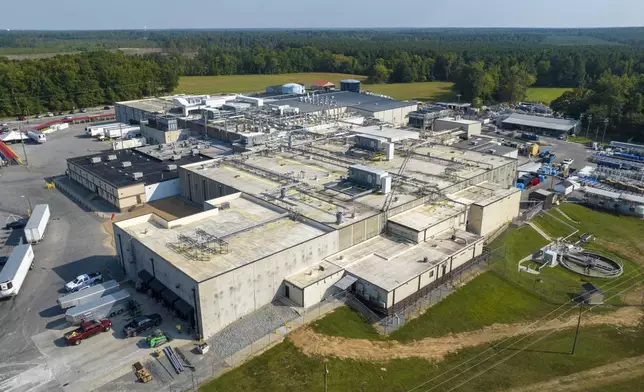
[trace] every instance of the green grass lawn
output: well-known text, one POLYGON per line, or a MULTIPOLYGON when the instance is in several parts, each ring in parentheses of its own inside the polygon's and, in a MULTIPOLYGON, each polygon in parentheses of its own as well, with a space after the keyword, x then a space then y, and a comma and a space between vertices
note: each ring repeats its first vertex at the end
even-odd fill
MULTIPOLYGON (((323 373, 325 362, 328 367, 328 390, 332 392, 359 391, 405 391, 448 371, 448 376, 440 376, 426 385, 421 391, 435 386, 459 372, 449 370, 489 348, 487 344, 459 351, 438 362, 432 362, 421 359, 398 359, 386 361, 366 361, 311 357, 302 354, 290 341, 286 340, 259 356, 199 388, 203 392, 228 391, 323 391, 323 373)), ((498 391, 567 375, 627 358, 644 354, 644 342, 641 338, 644 328, 626 329, 603 326, 582 328, 576 355, 568 355, 572 344, 574 329, 551 334, 547 338, 478 377, 461 387, 457 391, 498 391)), ((469 370, 467 376, 472 376, 490 367, 496 362, 518 352, 508 349, 495 357, 469 370)), ((447 391, 466 379, 465 374, 440 386, 434 391, 447 391)), ((517 349, 536 341, 536 337, 517 344, 517 349)), ((475 364, 484 356, 470 363, 475 364)))
POLYGON ((458 100, 452 89, 453 84, 450 82, 419 82, 417 83, 374 84, 363 84, 362 88, 365 90, 389 96, 401 100, 439 101, 446 101, 450 102, 458 100))
POLYGON ((548 87, 544 88, 538 87, 528 88, 526 99, 528 101, 537 101, 542 102, 548 105, 553 101, 568 91, 572 91, 572 88, 550 88, 548 87))
MULTIPOLYGON (((327 80, 333 82, 339 89, 339 81, 347 78, 365 80, 367 76, 332 73, 294 73, 290 74, 264 75, 236 75, 214 76, 185 76, 181 78, 175 93, 204 94, 233 93, 263 91, 267 86, 282 84, 290 82, 300 83, 306 85, 318 80, 327 80)), ((452 90, 453 82, 419 82, 417 83, 373 84, 363 84, 362 89, 376 93, 383 94, 401 100, 440 101, 455 101, 457 97, 452 90)), ((542 101, 548 104, 569 89, 555 88, 529 88, 527 99, 533 101, 542 101)))
MULTIPOLYGON (((566 224, 562 216, 559 221, 552 216, 545 213, 542 213, 533 219, 533 223, 534 223, 553 239, 566 237, 572 234, 576 229, 570 225, 566 224)), ((560 217, 560 215, 552 215, 560 217)))
POLYGON ((360 339, 379 340, 384 339, 384 336, 378 333, 373 326, 365 321, 360 313, 347 306, 342 306, 311 325, 316 332, 332 336, 341 336, 349 338, 360 339))
POLYGON ((264 91, 267 86, 283 84, 291 82, 300 83, 305 85, 320 80, 327 80, 333 82, 339 88, 339 81, 343 79, 354 79, 365 80, 366 76, 334 73, 293 73, 291 74, 259 75, 236 75, 214 76, 199 76, 181 77, 178 87, 174 93, 206 94, 251 92, 264 91))

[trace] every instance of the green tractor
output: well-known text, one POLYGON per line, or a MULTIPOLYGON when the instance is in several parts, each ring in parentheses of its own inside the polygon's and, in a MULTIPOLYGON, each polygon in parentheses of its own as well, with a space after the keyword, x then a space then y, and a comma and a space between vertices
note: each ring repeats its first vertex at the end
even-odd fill
POLYGON ((153 334, 147 337, 146 340, 147 343, 150 348, 155 348, 160 346, 170 341, 171 341, 171 337, 167 335, 163 332, 160 330, 156 330, 153 334))

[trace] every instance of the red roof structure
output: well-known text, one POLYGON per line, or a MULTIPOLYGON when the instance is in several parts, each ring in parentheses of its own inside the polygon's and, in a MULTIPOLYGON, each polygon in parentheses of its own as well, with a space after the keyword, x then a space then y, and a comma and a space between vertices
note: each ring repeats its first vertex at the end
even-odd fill
POLYGON ((0 157, 7 161, 14 161, 18 163, 20 163, 20 159, 18 155, 6 144, 4 142, 0 141, 0 157))
POLYGON ((328 88, 335 87, 335 84, 325 80, 318 80, 320 81, 316 81, 311 84, 312 86, 322 88, 328 88))

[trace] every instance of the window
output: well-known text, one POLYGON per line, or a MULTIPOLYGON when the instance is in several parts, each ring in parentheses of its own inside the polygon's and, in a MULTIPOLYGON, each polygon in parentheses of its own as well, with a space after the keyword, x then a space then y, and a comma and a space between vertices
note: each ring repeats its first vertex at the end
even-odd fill
POLYGON ((430 271, 429 276, 430 278, 434 276, 434 271, 430 271))

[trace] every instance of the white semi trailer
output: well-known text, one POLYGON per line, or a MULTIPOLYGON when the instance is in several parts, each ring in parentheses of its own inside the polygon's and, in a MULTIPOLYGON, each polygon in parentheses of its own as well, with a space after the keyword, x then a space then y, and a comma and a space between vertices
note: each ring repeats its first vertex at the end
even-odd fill
POLYGON ((7 261, 0 271, 0 298, 10 297, 17 295, 27 275, 28 271, 32 269, 34 265, 34 254, 32 246, 29 244, 22 244, 15 247, 12 252, 7 261))
POLYGON ((104 296, 98 299, 85 304, 73 307, 68 309, 65 314, 65 317, 67 321, 73 324, 79 324, 84 320, 89 320, 108 317, 113 317, 123 313, 131 307, 131 297, 127 290, 122 290, 115 293, 104 296))
POLYGON ((104 296, 111 294, 119 290, 120 286, 115 280, 111 280, 104 283, 93 286, 80 291, 61 296, 57 301, 61 308, 61 309, 65 309, 86 304, 99 299, 104 296))
POLYGON ((24 230, 26 241, 31 244, 35 244, 39 242, 44 238, 44 234, 50 218, 49 204, 41 204, 35 206, 24 230))

